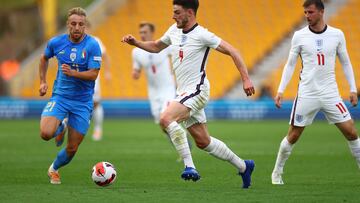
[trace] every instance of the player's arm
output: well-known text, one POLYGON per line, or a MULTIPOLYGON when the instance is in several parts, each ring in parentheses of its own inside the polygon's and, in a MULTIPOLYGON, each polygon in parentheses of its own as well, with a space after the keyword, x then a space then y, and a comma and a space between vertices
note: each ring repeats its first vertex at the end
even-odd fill
POLYGON ((93 68, 89 68, 89 70, 80 72, 76 71, 78 70, 73 69, 67 64, 63 64, 61 65, 62 71, 63 73, 68 76, 77 78, 83 80, 95 81, 97 79, 99 71, 99 69, 93 68))
POLYGON ((132 70, 132 77, 134 80, 138 80, 140 77, 142 65, 141 64, 137 59, 137 54, 136 49, 133 49, 132 54, 133 69, 132 70))
POLYGON ((285 66, 283 70, 282 76, 278 90, 277 94, 274 99, 276 107, 281 109, 282 98, 283 100, 283 92, 285 91, 286 87, 291 79, 294 72, 297 61, 297 58, 300 52, 300 47, 298 44, 298 38, 296 34, 297 33, 295 33, 292 39, 290 52, 285 66))
POLYGON ((48 58, 44 55, 46 54, 42 54, 40 58, 39 69, 40 84, 39 93, 40 96, 44 96, 46 94, 48 87, 46 79, 47 70, 48 68, 48 58))
POLYGON ((350 101, 352 105, 353 106, 357 106, 358 102, 357 91, 354 74, 352 65, 346 48, 346 43, 344 35, 342 33, 339 47, 337 53, 345 75, 350 87, 350 101))
POLYGON ((161 41, 162 40, 150 41, 142 41, 136 40, 136 38, 131 35, 127 35, 123 37, 122 41, 123 43, 127 43, 131 45, 135 46, 149 52, 154 53, 158 53, 167 47, 168 45, 161 41))
POLYGON ((241 76, 243 83, 243 88, 247 96, 251 96, 251 95, 255 94, 255 90, 253 85, 251 81, 248 73, 247 68, 242 57, 241 56, 238 50, 236 49, 231 45, 225 41, 223 40, 221 40, 220 45, 215 49, 218 51, 224 54, 231 56, 235 64, 241 75, 241 76))

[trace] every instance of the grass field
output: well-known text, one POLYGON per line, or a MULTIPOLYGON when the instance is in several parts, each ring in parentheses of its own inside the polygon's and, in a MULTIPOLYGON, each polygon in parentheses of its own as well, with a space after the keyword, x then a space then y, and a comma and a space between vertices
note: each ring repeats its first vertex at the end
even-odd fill
POLYGON ((317 122, 306 130, 301 140, 294 149, 285 169, 284 180, 287 184, 283 186, 274 186, 270 184, 270 176, 279 144, 287 129, 286 121, 241 122, 237 121, 213 121, 209 123, 209 128, 212 135, 221 139, 241 157, 254 159, 256 163, 256 168, 253 175, 253 187, 248 190, 241 189, 241 179, 230 164, 220 161, 197 149, 193 149, 193 155, 195 163, 202 177, 201 181, 195 183, 182 181, 179 176, 183 168, 182 164, 175 161, 178 156, 158 127, 150 120, 105 120, 105 138, 100 142, 92 142, 90 135, 86 138, 72 162, 61 170, 62 185, 50 185, 46 174, 48 166, 53 160, 58 150, 51 139, 50 143, 41 140, 38 134, 38 120, 10 121, 0 120, 0 202, 360 202, 360 173, 344 139, 335 127, 323 122, 317 122), (118 178, 114 185, 104 188, 98 187, 91 181, 90 172, 93 165, 100 161, 109 161, 115 165, 118 173, 118 178))

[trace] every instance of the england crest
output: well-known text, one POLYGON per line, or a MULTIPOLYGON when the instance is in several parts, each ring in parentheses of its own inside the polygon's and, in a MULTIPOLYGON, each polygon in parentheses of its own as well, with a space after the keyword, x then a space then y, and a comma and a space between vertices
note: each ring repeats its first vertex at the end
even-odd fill
POLYGON ((316 39, 316 45, 318 48, 322 48, 323 46, 323 39, 316 39))
POLYGON ((297 122, 301 123, 303 120, 303 115, 296 114, 295 118, 297 122))

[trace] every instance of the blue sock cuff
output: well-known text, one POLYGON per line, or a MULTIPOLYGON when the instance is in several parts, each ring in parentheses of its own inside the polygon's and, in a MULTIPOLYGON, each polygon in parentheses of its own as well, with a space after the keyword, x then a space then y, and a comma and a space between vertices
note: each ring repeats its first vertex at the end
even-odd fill
POLYGON ((66 148, 63 148, 58 154, 56 159, 55 160, 53 164, 53 168, 56 170, 57 170, 61 167, 67 164, 72 160, 73 156, 69 157, 66 151, 66 148))

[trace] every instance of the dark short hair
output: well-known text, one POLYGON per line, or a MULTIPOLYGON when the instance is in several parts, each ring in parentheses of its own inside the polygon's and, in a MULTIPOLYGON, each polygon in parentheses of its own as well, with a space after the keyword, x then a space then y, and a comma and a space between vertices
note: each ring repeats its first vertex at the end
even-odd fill
POLYGON ((147 26, 148 26, 151 32, 155 32, 155 25, 149 22, 142 22, 139 24, 139 28, 141 28, 147 26))
POLYGON ((199 1, 197 0, 173 0, 173 5, 179 5, 186 9, 192 9, 194 11, 195 15, 196 15, 199 5, 199 1))
POLYGON ((322 10, 326 8, 325 7, 324 4, 322 0, 305 0, 304 4, 303 2, 303 7, 306 8, 312 5, 316 5, 315 6, 318 10, 322 10))

